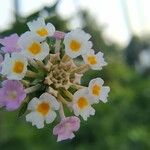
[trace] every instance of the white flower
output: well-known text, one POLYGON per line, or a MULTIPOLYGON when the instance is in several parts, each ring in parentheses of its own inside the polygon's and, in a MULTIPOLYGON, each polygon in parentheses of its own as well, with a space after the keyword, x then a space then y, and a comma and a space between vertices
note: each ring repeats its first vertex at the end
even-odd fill
POLYGON ((35 33, 41 40, 45 40, 45 38, 49 36, 53 36, 53 35, 55 32, 55 28, 51 23, 47 23, 47 24, 46 26, 44 18, 38 18, 38 19, 31 22, 28 22, 27 24, 30 30, 31 31, 35 33))
POLYGON ((107 64, 104 59, 103 57, 103 53, 101 52, 96 53, 98 54, 94 54, 94 50, 90 50, 87 54, 83 55, 82 56, 85 63, 90 65, 90 67, 94 70, 101 70, 103 66, 106 66, 107 64))
POLYGON ((66 54, 71 57, 74 58, 80 55, 85 54, 91 49, 92 45, 92 44, 89 40, 91 36, 87 33, 86 34, 83 30, 79 29, 75 29, 77 30, 74 30, 66 34, 65 35, 64 39, 65 49, 66 54))
POLYGON ((47 43, 45 42, 40 43, 41 41, 34 33, 27 31, 29 32, 24 32, 26 33, 22 34, 18 41, 18 44, 22 50, 22 53, 25 57, 38 60, 43 60, 49 53, 49 47, 47 43))
POLYGON ((27 70, 27 60, 22 54, 14 52, 14 53, 11 54, 11 58, 9 54, 7 54, 6 53, 5 58, 2 64, 2 69, 1 73, 4 75, 6 75, 8 79, 17 80, 22 80, 20 79, 24 78, 25 75, 27 70))
POLYGON ((58 110, 60 106, 55 97, 48 93, 44 93, 40 96, 39 100, 38 98, 34 98, 29 102, 28 107, 27 109, 31 111, 30 113, 26 115, 26 120, 27 122, 31 122, 32 124, 33 125, 34 125, 39 129, 44 127, 44 121, 48 124, 53 122, 55 120, 56 116, 57 116, 55 111, 53 110, 58 110))
POLYGON ((89 89, 89 94, 93 97, 93 101, 94 99, 97 104, 99 101, 100 100, 105 103, 107 102, 108 92, 109 94, 110 88, 107 86, 103 86, 104 82, 101 78, 96 78, 92 80, 91 80, 89 84, 88 91, 89 89))
POLYGON ((95 114, 95 110, 91 106, 92 103, 93 105, 92 98, 88 93, 88 92, 87 88, 83 88, 85 89, 81 89, 74 93, 73 100, 72 109, 73 107, 74 113, 77 116, 81 115, 82 116, 84 120, 88 120, 87 119, 90 115, 94 115, 95 114))

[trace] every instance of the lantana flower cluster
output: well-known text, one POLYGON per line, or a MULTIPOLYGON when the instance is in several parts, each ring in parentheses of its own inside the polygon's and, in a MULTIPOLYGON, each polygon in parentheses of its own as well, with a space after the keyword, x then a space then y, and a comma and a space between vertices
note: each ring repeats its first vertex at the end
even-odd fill
POLYGON ((74 132, 78 131, 80 127, 80 122, 79 115, 86 121, 91 116, 95 115, 95 110, 93 106, 101 101, 106 103, 110 89, 108 86, 104 86, 104 81, 100 78, 92 79, 89 83, 88 87, 81 85, 81 79, 84 75, 84 73, 90 69, 95 70, 100 70, 107 65, 103 57, 103 53, 101 52, 96 53, 92 48, 92 42, 90 41, 91 35, 80 29, 76 29, 70 32, 66 33, 56 30, 53 24, 49 23, 46 24, 44 18, 37 18, 39 19, 26 23, 30 30, 19 36, 16 33, 2 39, 0 39, 1 48, 0 61, 1 82, 0 95, 0 107, 2 107, 9 111, 13 111, 19 109, 19 117, 26 113, 26 121, 37 127, 39 129, 43 128, 45 124, 49 124, 53 122, 60 122, 53 128, 53 134, 58 136, 57 141, 63 141, 61 140, 71 139, 75 136, 74 132), (80 58, 75 60, 78 56, 83 57, 83 62, 80 58))

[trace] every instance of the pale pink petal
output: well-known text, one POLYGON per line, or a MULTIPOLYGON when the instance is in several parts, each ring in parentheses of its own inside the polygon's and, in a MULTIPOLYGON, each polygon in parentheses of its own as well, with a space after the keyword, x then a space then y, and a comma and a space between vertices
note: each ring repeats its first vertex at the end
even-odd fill
POLYGON ((60 40, 64 38, 65 34, 64 32, 59 31, 55 31, 54 35, 53 35, 56 39, 60 40))
POLYGON ((0 39, 0 44, 4 45, 3 46, 1 49, 5 52, 8 53, 16 52, 20 52, 21 50, 18 46, 17 44, 19 37, 16 33, 14 34, 13 34, 9 36, 2 39, 0 39))
POLYGON ((12 111, 18 109, 20 106, 23 100, 25 99, 26 95, 25 91, 21 82, 13 80, 6 80, 2 82, 2 88, 0 90, 0 106, 5 106, 8 111, 12 111))
POLYGON ((58 137, 57 141, 63 141, 61 140, 71 139, 75 137, 75 136, 73 132, 77 131, 79 129, 80 125, 80 121, 78 117, 72 116, 73 117, 68 117, 63 119, 59 124, 54 127, 53 132, 54 135, 58 135, 58 137))

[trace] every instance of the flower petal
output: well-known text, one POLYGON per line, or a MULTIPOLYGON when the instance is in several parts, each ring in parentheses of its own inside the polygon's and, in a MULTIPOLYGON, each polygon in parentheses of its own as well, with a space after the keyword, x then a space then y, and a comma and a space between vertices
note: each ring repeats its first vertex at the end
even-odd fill
POLYGON ((41 115, 37 112, 32 112, 26 115, 26 120, 27 122, 31 122, 34 127, 34 125, 39 129, 40 129, 44 127, 44 119, 42 115, 41 115))
POLYGON ((110 87, 106 86, 105 85, 102 89, 102 92, 99 98, 100 98, 101 101, 105 103, 107 102, 108 93, 110 92, 110 87))
POLYGON ((39 104, 39 102, 38 98, 34 97, 28 104, 28 108, 26 109, 31 110, 35 110, 37 105, 39 104))
POLYGON ((52 123, 55 119, 57 115, 56 114, 54 111, 50 111, 46 117, 45 115, 45 120, 47 124, 48 124, 52 123))

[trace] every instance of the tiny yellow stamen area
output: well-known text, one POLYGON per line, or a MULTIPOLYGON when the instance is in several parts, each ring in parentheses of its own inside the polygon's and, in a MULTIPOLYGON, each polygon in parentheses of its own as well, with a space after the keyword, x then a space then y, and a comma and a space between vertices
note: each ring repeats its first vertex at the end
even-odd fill
POLYGON ((36 55, 40 53, 41 51, 41 45, 39 43, 33 42, 28 49, 32 54, 36 55))
POLYGON ((49 35, 48 34, 48 33, 47 29, 43 28, 42 28, 38 30, 37 29, 37 34, 42 37, 49 35))
POLYGON ((93 96, 94 95, 99 96, 101 91, 101 87, 98 85, 94 85, 92 89, 93 96))
POLYGON ((16 61, 14 64, 13 68, 13 72, 18 73, 18 74, 23 72, 24 68, 24 63, 20 61, 16 61))
POLYGON ((93 55, 89 56, 88 55, 87 59, 89 63, 89 64, 93 65, 97 64, 97 60, 95 56, 93 55))
POLYGON ((70 49, 74 52, 78 52, 79 51, 81 47, 81 43, 76 40, 71 40, 70 45, 70 49))
POLYGON ((40 104, 39 104, 37 108, 37 111, 39 112, 44 116, 48 114, 46 113, 48 113, 50 109, 50 105, 48 103, 44 102, 40 104))
POLYGON ((17 92, 15 91, 10 91, 12 92, 8 92, 8 97, 13 100, 15 100, 17 96, 17 92))
POLYGON ((88 104, 88 102, 86 98, 84 97, 80 97, 77 102, 78 107, 81 109, 85 108, 88 104))

